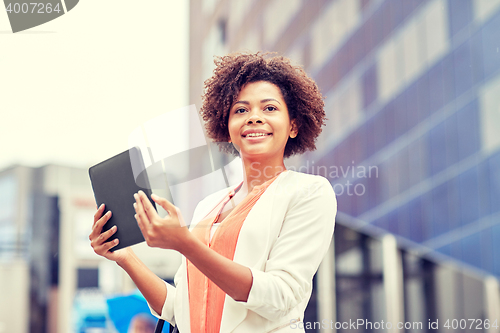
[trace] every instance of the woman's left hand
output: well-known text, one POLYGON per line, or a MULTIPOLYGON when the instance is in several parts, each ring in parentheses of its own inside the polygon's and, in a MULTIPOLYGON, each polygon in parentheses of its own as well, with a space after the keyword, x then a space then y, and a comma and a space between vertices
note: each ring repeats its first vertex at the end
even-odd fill
POLYGON ((182 218, 180 210, 167 200, 158 196, 153 194, 151 198, 168 212, 167 216, 163 218, 160 217, 144 192, 140 191, 134 195, 136 202, 134 206, 136 213, 135 217, 148 246, 153 247, 157 247, 165 249, 171 249, 179 251, 187 239, 191 235, 182 218))

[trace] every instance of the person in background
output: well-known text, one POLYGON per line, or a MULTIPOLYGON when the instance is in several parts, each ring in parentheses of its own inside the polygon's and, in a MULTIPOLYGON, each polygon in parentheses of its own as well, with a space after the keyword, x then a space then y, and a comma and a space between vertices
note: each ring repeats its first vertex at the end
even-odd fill
POLYGON ((136 314, 132 319, 129 326, 128 333, 154 333, 155 328, 156 324, 154 320, 149 316, 145 314, 136 314))

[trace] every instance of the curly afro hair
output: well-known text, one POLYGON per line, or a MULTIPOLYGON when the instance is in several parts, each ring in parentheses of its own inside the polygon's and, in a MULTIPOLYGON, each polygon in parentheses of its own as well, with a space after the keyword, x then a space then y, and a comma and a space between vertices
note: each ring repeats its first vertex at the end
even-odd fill
POLYGON ((229 153, 238 154, 233 145, 223 144, 229 141, 228 121, 229 117, 229 112, 243 86, 248 83, 260 81, 266 81, 276 85, 280 89, 288 109, 290 120, 295 120, 298 130, 297 137, 288 139, 284 153, 285 158, 295 154, 301 154, 308 150, 316 150, 315 141, 325 124, 325 115, 323 97, 317 85, 305 72, 301 67, 292 65, 289 59, 282 56, 272 56, 268 53, 258 53, 253 54, 241 53, 234 53, 220 57, 216 57, 214 61, 216 66, 213 76, 204 82, 205 86, 202 107, 200 111, 202 118, 206 123, 207 135, 213 140, 219 144, 221 150, 229 153))

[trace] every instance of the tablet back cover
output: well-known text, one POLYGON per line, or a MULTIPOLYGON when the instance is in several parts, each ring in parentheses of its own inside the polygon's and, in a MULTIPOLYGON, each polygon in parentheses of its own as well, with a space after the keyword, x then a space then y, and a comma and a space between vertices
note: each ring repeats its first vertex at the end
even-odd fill
POLYGON ((152 190, 148 188, 142 188, 136 184, 148 184, 147 175, 145 171, 138 176, 144 178, 136 181, 132 167, 132 162, 139 166, 141 170, 145 170, 141 153, 138 147, 134 147, 109 159, 89 168, 89 173, 96 202, 98 207, 104 202, 105 208, 103 215, 110 210, 112 211, 112 216, 104 226, 102 232, 105 232, 115 225, 117 225, 117 232, 107 240, 109 241, 119 238, 119 244, 110 250, 113 251, 133 245, 144 241, 143 236, 134 217, 135 213, 133 206, 134 200, 133 194, 141 190, 147 195, 153 206, 156 210, 155 202, 151 199, 152 190))

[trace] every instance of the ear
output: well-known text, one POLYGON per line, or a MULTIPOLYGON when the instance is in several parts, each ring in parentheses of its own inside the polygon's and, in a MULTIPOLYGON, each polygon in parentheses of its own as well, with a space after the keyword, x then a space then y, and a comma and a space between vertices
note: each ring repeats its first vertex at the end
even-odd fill
POLYGON ((290 138, 294 138, 297 137, 298 133, 298 127, 295 119, 291 120, 291 121, 290 138))

